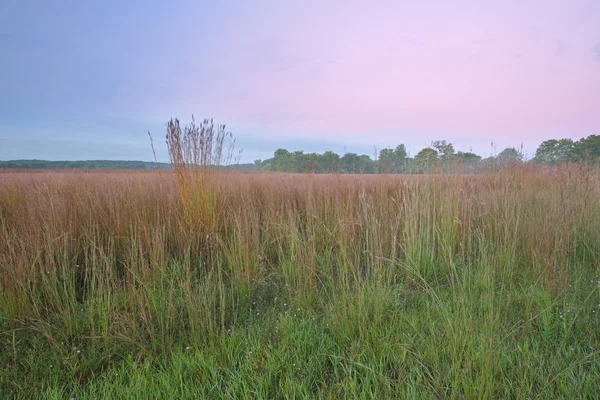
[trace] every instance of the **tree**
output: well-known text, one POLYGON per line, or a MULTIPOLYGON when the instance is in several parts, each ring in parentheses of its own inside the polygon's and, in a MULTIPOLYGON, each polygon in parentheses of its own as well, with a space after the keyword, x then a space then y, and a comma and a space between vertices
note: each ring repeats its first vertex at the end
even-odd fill
POLYGON ((287 172, 291 171, 292 161, 292 156, 290 152, 284 149, 279 149, 275 151, 273 161, 273 166, 275 171, 287 172))
POLYGON ((600 162, 600 135, 591 135, 586 138, 583 138, 574 144, 570 157, 573 161, 578 162, 600 162))
POLYGON ((449 160, 454 156, 455 152, 453 145, 444 140, 437 140, 432 142, 432 147, 438 152, 439 158, 445 161, 449 160))
POLYGON ((342 156, 341 161, 342 171, 345 173, 357 173, 358 171, 358 155, 355 153, 347 153, 342 156))
POLYGON ((401 144, 396 147, 394 151, 395 163, 394 168, 395 166, 395 171, 393 172, 397 173, 404 172, 406 168, 406 165, 408 161, 408 155, 404 144, 401 144))
POLYGON ((315 173, 322 172, 318 169, 320 162, 320 155, 316 153, 309 153, 305 155, 304 156, 304 171, 310 173, 315 173))
POLYGON ((374 173, 375 171, 375 164, 373 160, 367 155, 360 155, 357 160, 358 162, 358 172, 362 174, 367 174, 374 173))
POLYGON ((523 162, 523 154, 519 151, 513 147, 514 148, 507 148, 502 151, 496 158, 497 161, 502 164, 519 163, 523 162))
POLYGON ((397 146, 394 151, 396 159, 398 160, 405 161, 408 155, 404 144, 401 144, 397 146))
POLYGON ((470 152, 462 152, 460 151, 456 153, 454 158, 458 161, 466 163, 476 163, 480 161, 481 161, 482 157, 474 153, 470 152))
POLYGON ((477 171, 481 167, 482 163, 482 157, 472 152, 463 152, 459 151, 454 155, 453 159, 459 168, 461 168, 463 173, 468 173, 477 171))
POLYGON ((414 161, 418 172, 424 172, 430 168, 435 164, 438 159, 438 151, 432 148, 428 147, 423 149, 415 156, 414 161))
POLYGON ((323 172, 334 173, 339 172, 340 164, 340 156, 332 151, 326 151, 321 157, 321 164, 320 168, 323 172))
POLYGON ((307 162, 306 157, 303 151, 294 151, 292 154, 292 159, 290 167, 289 172, 294 172, 299 173, 306 172, 307 167, 306 164, 307 162))
POLYGON ((395 153, 391 148, 387 148, 381 150, 379 154, 378 167, 378 173, 395 173, 395 153))
POLYGON ((575 145, 572 139, 562 139, 558 140, 552 139, 543 142, 538 148, 535 155, 534 160, 538 162, 546 163, 554 165, 569 161, 575 145))
POLYGON ((391 148, 382 149, 379 154, 378 171, 380 173, 398 173, 403 171, 407 160, 407 154, 405 146, 401 144, 396 147, 393 151, 391 148))

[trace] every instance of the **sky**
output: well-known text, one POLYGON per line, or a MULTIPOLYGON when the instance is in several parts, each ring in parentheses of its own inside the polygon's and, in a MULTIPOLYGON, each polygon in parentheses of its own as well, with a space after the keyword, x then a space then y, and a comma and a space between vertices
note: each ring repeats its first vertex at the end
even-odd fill
POLYGON ((303 0, 143 1, 56 1, 4 0, 0 3, 0 160, 32 158, 54 160, 116 159, 152 160, 148 131, 153 135, 160 160, 166 160, 165 123, 173 116, 184 122, 209 117, 226 124, 236 138, 244 162, 269 158, 276 149, 365 153, 403 143, 413 155, 434 140, 448 140, 460 151, 473 151, 485 156, 500 152, 505 147, 521 147, 531 156, 542 141, 554 138, 579 138, 600 133, 600 0, 406 1, 303 0))

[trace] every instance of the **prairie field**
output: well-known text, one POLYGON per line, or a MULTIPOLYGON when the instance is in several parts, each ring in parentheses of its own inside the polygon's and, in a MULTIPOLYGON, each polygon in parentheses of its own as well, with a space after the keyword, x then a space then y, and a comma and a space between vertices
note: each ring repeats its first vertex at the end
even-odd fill
POLYGON ((226 398, 231 399, 378 398, 597 398, 600 388, 600 173, 596 167, 568 166, 549 168, 524 165, 477 175, 443 174, 421 175, 331 175, 222 172, 206 183, 179 180, 173 171, 152 172, 10 171, 0 173, 0 398, 93 399, 146 398, 226 398))

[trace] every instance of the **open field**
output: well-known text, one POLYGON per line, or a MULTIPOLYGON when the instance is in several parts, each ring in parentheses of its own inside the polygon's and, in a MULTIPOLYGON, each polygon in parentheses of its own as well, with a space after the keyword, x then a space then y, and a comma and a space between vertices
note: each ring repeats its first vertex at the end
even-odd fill
POLYGON ((172 172, 0 172, 0 398, 253 398, 596 398, 600 385, 600 175, 598 169, 571 166, 545 170, 529 165, 485 175, 304 175, 269 173, 224 173, 218 177, 209 230, 186 204, 172 172))

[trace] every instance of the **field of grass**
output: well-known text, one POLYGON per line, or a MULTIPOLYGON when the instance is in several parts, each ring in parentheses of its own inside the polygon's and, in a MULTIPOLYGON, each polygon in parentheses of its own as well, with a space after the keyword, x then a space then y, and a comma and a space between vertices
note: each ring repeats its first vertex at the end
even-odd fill
POLYGON ((576 166, 547 170, 525 166, 483 175, 304 175, 265 173, 223 173, 210 185, 211 197, 198 200, 180 187, 172 172, 0 172, 0 398, 96 399, 107 398, 230 398, 335 398, 597 398, 600 387, 600 171, 576 166))

